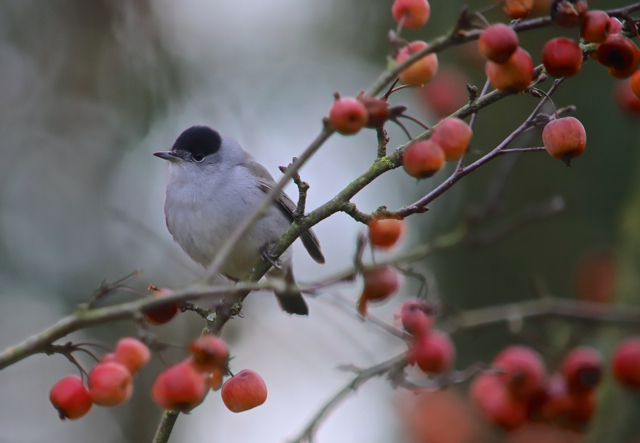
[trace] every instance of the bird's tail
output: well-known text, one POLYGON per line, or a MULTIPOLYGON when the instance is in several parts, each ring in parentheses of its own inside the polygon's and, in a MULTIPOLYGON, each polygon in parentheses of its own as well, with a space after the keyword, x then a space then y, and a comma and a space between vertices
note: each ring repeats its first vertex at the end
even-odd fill
POLYGON ((309 311, 308 307, 294 279, 290 260, 284 263, 282 270, 274 267, 267 273, 266 277, 273 282, 278 282, 278 286, 282 283, 281 288, 274 290, 275 295, 282 310, 289 314, 304 315, 308 315, 309 311))

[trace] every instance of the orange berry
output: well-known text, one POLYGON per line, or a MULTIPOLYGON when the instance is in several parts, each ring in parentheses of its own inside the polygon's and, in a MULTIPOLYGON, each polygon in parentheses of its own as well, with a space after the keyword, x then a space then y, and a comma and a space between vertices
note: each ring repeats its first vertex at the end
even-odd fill
POLYGON ((558 78, 565 77, 570 77, 578 73, 582 67, 583 59, 582 52, 577 41, 562 37, 558 37, 550 40, 546 43, 542 52, 542 61, 548 73, 554 77, 558 78))
POLYGON ((399 284, 399 279, 397 273, 387 266, 365 271, 363 272, 364 286, 358 304, 358 311, 363 317, 366 313, 367 305, 369 301, 383 301, 392 295, 397 291, 399 284))
POLYGON ((392 6, 392 14, 395 20, 399 23, 402 21, 404 27, 411 29, 417 29, 423 26, 428 20, 430 16, 430 6, 427 0, 395 0, 392 6))
POLYGON ((546 377, 546 371, 545 366, 540 356, 536 351, 529 347, 516 345, 517 346, 510 346, 501 351, 493 360, 492 366, 503 371, 499 376, 508 388, 511 394, 516 398, 525 401, 529 400, 538 392, 543 389, 546 377))
POLYGON ((357 133, 366 125, 368 118, 367 110, 363 103, 354 98, 350 97, 340 98, 337 95, 329 113, 329 119, 334 129, 339 133, 343 135, 352 135, 357 133))
POLYGON ((407 353, 408 360, 410 364, 417 364, 422 371, 428 374, 440 374, 448 371, 452 368, 456 354, 454 345, 449 335, 443 332, 436 330, 432 330, 429 334, 419 337, 411 344, 407 353))
POLYGON ((151 356, 150 350, 144 343, 137 339, 130 337, 126 337, 118 341, 114 353, 115 359, 126 367, 132 375, 135 375, 141 367, 145 365, 150 360, 151 356))
POLYGON ((430 140, 440 146, 444 152, 446 161, 456 161, 460 159, 466 151, 473 133, 469 125, 457 117, 450 117, 443 120, 433 129, 433 133, 430 140))
POLYGON ((503 12, 508 16, 513 19, 520 19, 525 18, 532 12, 534 0, 506 0, 503 8, 503 12))
POLYGON ((195 369, 201 372, 212 372, 221 369, 226 369, 229 359, 229 351, 225 342, 218 337, 212 334, 204 334, 194 341, 188 346, 188 350, 193 354, 193 362, 195 369))
POLYGON ((420 338, 429 334, 434 322, 434 316, 432 308, 425 302, 421 300, 408 300, 401 306, 400 316, 403 327, 407 332, 417 338, 420 338))
POLYGON ((209 381, 209 385, 213 391, 217 391, 218 390, 222 387, 223 383, 223 378, 225 374, 225 371, 221 369, 215 369, 210 375, 209 381))
POLYGON ((267 398, 267 388, 263 379, 256 372, 249 370, 243 370, 226 381, 222 387, 221 394, 222 399, 225 405, 230 411, 238 413, 251 409, 263 404, 267 398))
POLYGON ((424 179, 432 176, 444 166, 445 158, 445 154, 442 148, 437 144, 430 140, 420 141, 411 143, 406 149, 403 156, 403 166, 406 172, 411 176, 420 179, 424 179))
POLYGON ((389 267, 384 266, 369 270, 363 272, 364 284, 362 295, 362 297, 368 300, 381 301, 392 295, 397 291, 399 284, 399 279, 397 273, 389 267))
MULTIPOLYGON (((431 80, 436 74, 438 70, 438 59, 436 53, 431 53, 419 59, 409 66, 399 74, 399 78, 404 84, 412 86, 421 86, 431 80)), ((402 63, 414 54, 427 48, 428 44, 423 41, 414 41, 401 49, 396 57, 395 62, 398 64, 402 63)))
POLYGON ((581 26, 588 9, 588 5, 586 0, 564 0, 560 1, 554 1, 551 6, 550 14, 553 21, 558 25, 562 27, 569 28, 581 26))
POLYGON ((640 388, 640 338, 631 338, 619 343, 614 352, 612 359, 612 371, 615 378, 618 382, 624 386, 637 389, 640 388))
POLYGON ((543 143, 548 153, 554 158, 568 162, 572 159, 582 154, 586 145, 586 133, 584 128, 580 121, 573 117, 566 117, 553 120, 544 127, 542 134, 543 143))
POLYGON ((606 39, 610 33, 611 26, 611 22, 610 18, 606 12, 597 10, 593 10, 586 13, 580 34, 580 37, 589 43, 601 43, 606 40, 606 39))
POLYGON ((501 91, 513 89, 521 91, 527 88, 533 80, 535 67, 530 55, 523 48, 518 48, 506 62, 498 64, 489 60, 485 66, 485 72, 493 87, 501 91))
POLYGON ((602 360, 599 352, 590 347, 583 346, 573 349, 564 359, 562 365, 562 374, 566 381, 570 392, 587 392, 592 390, 600 383, 602 376, 602 360))
POLYGON ((387 249, 395 245, 405 230, 405 224, 402 220, 387 218, 389 219, 383 219, 375 218, 369 224, 369 240, 372 245, 383 249, 387 249))
POLYGON ((183 412, 188 412, 200 404, 204 399, 208 390, 208 385, 204 375, 196 370, 191 360, 187 359, 175 365, 171 366, 160 373, 154 382, 151 389, 151 394, 154 401, 162 408, 166 410, 173 410, 183 412))
POLYGON ((505 24, 497 23, 488 27, 483 31, 478 40, 478 46, 481 53, 490 60, 499 63, 505 62, 518 48, 518 37, 514 30, 505 24))
POLYGON ((89 390, 93 403, 104 406, 114 406, 124 402, 130 398, 133 390, 131 373, 124 365, 114 362, 99 362, 92 370, 89 374, 89 381, 88 379, 89 390))
POLYGON ((92 406, 91 395, 84 385, 81 378, 77 376, 67 376, 56 382, 51 389, 49 397, 51 402, 58 412, 61 420, 69 419, 72 420, 80 418, 88 413, 92 406))
POLYGON ((517 400, 512 397, 506 385, 498 375, 493 373, 485 372, 476 377, 472 383, 470 389, 470 395, 475 404, 479 407, 486 419, 496 425, 508 429, 512 429, 517 427, 524 423, 527 417, 527 404, 517 400))

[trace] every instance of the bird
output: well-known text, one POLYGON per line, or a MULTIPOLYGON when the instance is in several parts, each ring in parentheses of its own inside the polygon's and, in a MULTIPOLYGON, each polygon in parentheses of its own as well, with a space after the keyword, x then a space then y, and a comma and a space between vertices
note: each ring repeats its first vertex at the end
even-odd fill
MULTIPOLYGON (((242 221, 251 216, 263 201, 267 193, 276 186, 276 182, 266 168, 260 164, 232 138, 220 135, 217 131, 207 126, 193 126, 181 132, 170 151, 162 151, 152 154, 169 162, 169 173, 164 210, 167 228, 174 239, 191 259, 205 268, 211 264, 221 247, 242 221)), ((266 252, 267 247, 279 239, 291 225, 296 205, 286 193, 281 192, 270 207, 267 215, 261 218, 237 243, 218 272, 235 281, 242 280, 266 252)), ((282 310, 290 314, 308 315, 308 307, 300 292, 289 290, 275 293, 282 310)), ((325 260, 319 241, 313 230, 309 229, 301 235, 302 242, 308 253, 317 263, 324 264, 325 260)), ((286 269, 291 269, 292 252, 289 248, 279 259, 283 266, 270 268, 266 278, 284 278, 286 269)))

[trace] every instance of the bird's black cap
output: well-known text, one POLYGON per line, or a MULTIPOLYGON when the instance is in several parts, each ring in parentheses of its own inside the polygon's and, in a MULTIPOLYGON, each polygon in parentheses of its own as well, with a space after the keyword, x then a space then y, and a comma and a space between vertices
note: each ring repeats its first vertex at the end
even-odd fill
POLYGON ((222 140, 218 132, 206 126, 192 126, 181 133, 172 147, 172 151, 180 151, 189 153, 191 157, 195 159, 202 158, 215 153, 220 149, 222 140))

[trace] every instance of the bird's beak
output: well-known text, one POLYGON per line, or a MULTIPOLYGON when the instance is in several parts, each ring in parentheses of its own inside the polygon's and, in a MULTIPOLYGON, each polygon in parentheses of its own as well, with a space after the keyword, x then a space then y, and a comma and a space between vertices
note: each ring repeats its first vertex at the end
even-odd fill
POLYGON ((176 154, 172 151, 161 151, 159 152, 155 152, 153 155, 171 162, 176 162, 182 159, 176 154))

